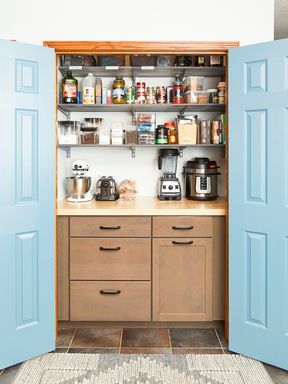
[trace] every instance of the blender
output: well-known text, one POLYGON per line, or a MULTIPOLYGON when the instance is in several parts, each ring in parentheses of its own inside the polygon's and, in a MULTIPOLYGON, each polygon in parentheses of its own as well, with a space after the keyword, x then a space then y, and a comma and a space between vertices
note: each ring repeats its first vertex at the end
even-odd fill
POLYGON ((66 177, 66 188, 69 195, 67 199, 68 202, 72 202, 76 203, 89 201, 93 199, 93 195, 90 191, 91 183, 91 177, 86 175, 89 170, 89 166, 86 161, 80 160, 75 160, 72 165, 72 171, 73 177, 66 177))
POLYGON ((181 200, 181 186, 179 180, 176 176, 177 166, 177 162, 179 154, 178 149, 172 149, 160 149, 158 160, 158 168, 162 170, 164 174, 160 178, 158 186, 158 196, 160 200, 181 200))

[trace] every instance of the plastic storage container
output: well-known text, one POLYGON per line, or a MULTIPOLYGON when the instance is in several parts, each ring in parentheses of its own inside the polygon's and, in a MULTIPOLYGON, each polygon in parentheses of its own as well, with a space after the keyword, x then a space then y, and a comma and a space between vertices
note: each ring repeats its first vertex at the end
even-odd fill
POLYGON ((131 64, 133 67, 150 66, 156 66, 157 56, 151 55, 131 55, 131 64))
POLYGON ((183 87, 184 93, 190 91, 203 91, 204 83, 204 77, 194 76, 188 76, 190 77, 186 77, 183 81, 183 87))
POLYGON ((191 104, 208 104, 209 102, 209 93, 206 91, 189 91, 184 93, 184 103, 191 104))
POLYGON ((76 121, 58 121, 58 142, 60 145, 67 144, 78 144, 79 138, 79 134, 80 122, 76 121))
POLYGON ((98 61, 98 65, 103 67, 104 66, 124 66, 125 59, 125 55, 100 55, 98 56, 97 57, 98 61))
POLYGON ((148 114, 150 113, 145 114, 139 113, 136 120, 137 124, 137 140, 138 144, 155 144, 155 139, 156 119, 156 114, 148 114))

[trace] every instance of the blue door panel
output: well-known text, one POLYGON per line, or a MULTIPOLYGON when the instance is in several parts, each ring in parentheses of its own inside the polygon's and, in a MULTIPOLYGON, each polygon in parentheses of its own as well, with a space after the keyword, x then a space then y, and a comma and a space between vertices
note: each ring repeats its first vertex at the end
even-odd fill
POLYGON ((287 249, 288 227, 288 98, 288 39, 269 43, 231 49, 229 55, 229 272, 229 349, 288 370, 288 335, 287 331, 288 285, 288 254, 287 249))
POLYGON ((1 246, 0 263, 0 299, 1 305, 0 328, 0 369, 55 349, 55 281, 54 277, 55 255, 55 180, 55 159, 54 96, 54 51, 47 48, 0 40, 0 59, 1 63, 0 84, 0 132, 1 136, 0 147, 0 162, 2 166, 0 197, 0 242, 1 246))

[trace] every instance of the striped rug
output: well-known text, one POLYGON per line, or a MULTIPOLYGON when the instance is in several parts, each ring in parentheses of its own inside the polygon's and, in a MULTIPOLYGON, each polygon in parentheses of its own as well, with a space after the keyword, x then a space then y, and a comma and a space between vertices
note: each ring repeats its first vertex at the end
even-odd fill
POLYGON ((238 355, 152 355, 86 354, 52 353, 28 361, 23 364, 14 380, 13 384, 122 384, 224 384, 269 384, 273 383, 264 367, 260 362, 238 355))

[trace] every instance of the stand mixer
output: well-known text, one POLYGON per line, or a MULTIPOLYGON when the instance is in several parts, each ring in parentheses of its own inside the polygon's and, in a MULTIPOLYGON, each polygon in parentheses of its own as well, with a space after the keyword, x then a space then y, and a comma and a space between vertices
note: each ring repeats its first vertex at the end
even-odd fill
POLYGON ((66 177, 66 186, 67 192, 69 196, 67 199, 68 202, 72 202, 76 203, 89 201, 93 199, 93 195, 90 191, 91 183, 91 177, 86 175, 89 170, 89 166, 87 162, 83 160, 75 160, 72 165, 72 171, 73 177, 66 177))

